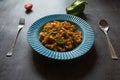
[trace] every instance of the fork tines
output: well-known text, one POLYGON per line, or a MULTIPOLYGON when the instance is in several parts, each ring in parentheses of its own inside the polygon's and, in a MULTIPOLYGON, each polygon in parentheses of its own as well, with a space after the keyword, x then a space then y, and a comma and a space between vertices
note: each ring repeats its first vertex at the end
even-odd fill
POLYGON ((23 24, 24 26, 25 22, 25 19, 24 18, 20 18, 19 24, 23 24))

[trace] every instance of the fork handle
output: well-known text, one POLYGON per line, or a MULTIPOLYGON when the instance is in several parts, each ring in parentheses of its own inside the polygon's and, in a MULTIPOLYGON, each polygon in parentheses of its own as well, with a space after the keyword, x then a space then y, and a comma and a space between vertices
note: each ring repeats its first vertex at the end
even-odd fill
POLYGON ((13 49, 15 46, 18 35, 21 29, 21 28, 18 27, 16 37, 15 35, 15 39, 14 42, 13 42, 11 47, 9 51, 6 55, 7 57, 11 57, 13 53, 13 49))
POLYGON ((107 33, 108 32, 105 32, 107 39, 110 51, 112 59, 117 60, 118 58, 114 49, 111 42, 109 37, 107 33))

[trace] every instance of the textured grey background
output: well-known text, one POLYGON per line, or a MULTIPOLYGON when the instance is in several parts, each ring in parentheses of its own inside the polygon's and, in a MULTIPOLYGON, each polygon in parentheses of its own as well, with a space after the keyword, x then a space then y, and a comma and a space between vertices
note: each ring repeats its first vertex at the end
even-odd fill
POLYGON ((95 42, 93 46, 89 52, 85 55, 76 59, 67 61, 60 61, 52 60, 38 54, 33 50, 32 49, 29 45, 26 38, 27 32, 32 23, 42 17, 52 14, 66 14, 65 8, 70 4, 71 4, 73 0, 0 0, 0 80, 120 80, 120 60, 111 60, 111 58, 106 38, 102 31, 98 28, 98 21, 103 18, 107 20, 110 26, 109 35, 116 52, 120 59, 120 36, 119 38, 120 30, 120 1, 118 0, 85 0, 89 3, 86 6, 85 10, 83 15, 80 15, 80 17, 87 21, 92 27, 94 31, 95 35, 95 42), (18 23, 20 17, 21 17, 25 18, 26 22, 24 27, 21 31, 18 37, 17 42, 15 46, 13 56, 11 57, 6 57, 6 53, 7 53, 15 37, 18 23), (25 10, 23 5, 27 3, 32 3, 33 7, 32 12, 28 13, 27 14, 25 10))

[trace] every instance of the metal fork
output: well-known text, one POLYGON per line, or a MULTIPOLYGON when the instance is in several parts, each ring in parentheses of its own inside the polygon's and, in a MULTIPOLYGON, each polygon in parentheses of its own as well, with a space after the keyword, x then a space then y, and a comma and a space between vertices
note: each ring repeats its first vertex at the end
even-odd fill
POLYGON ((20 31, 23 27, 25 24, 25 19, 24 18, 20 18, 19 23, 17 30, 17 34, 16 34, 14 42, 13 42, 11 47, 9 51, 6 55, 8 57, 12 56, 13 52, 13 49, 15 46, 18 35, 20 31))

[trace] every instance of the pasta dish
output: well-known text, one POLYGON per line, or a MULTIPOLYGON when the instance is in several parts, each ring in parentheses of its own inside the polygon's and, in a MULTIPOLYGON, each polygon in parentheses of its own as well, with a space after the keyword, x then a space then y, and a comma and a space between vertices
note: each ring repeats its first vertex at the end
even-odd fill
POLYGON ((62 52, 68 51, 73 49, 82 42, 82 35, 81 31, 78 31, 76 25, 71 23, 72 22, 66 21, 62 21, 54 20, 56 21, 52 21, 45 24, 42 28, 42 29, 39 34, 39 37, 38 37, 42 44, 46 47, 52 50, 62 52))

